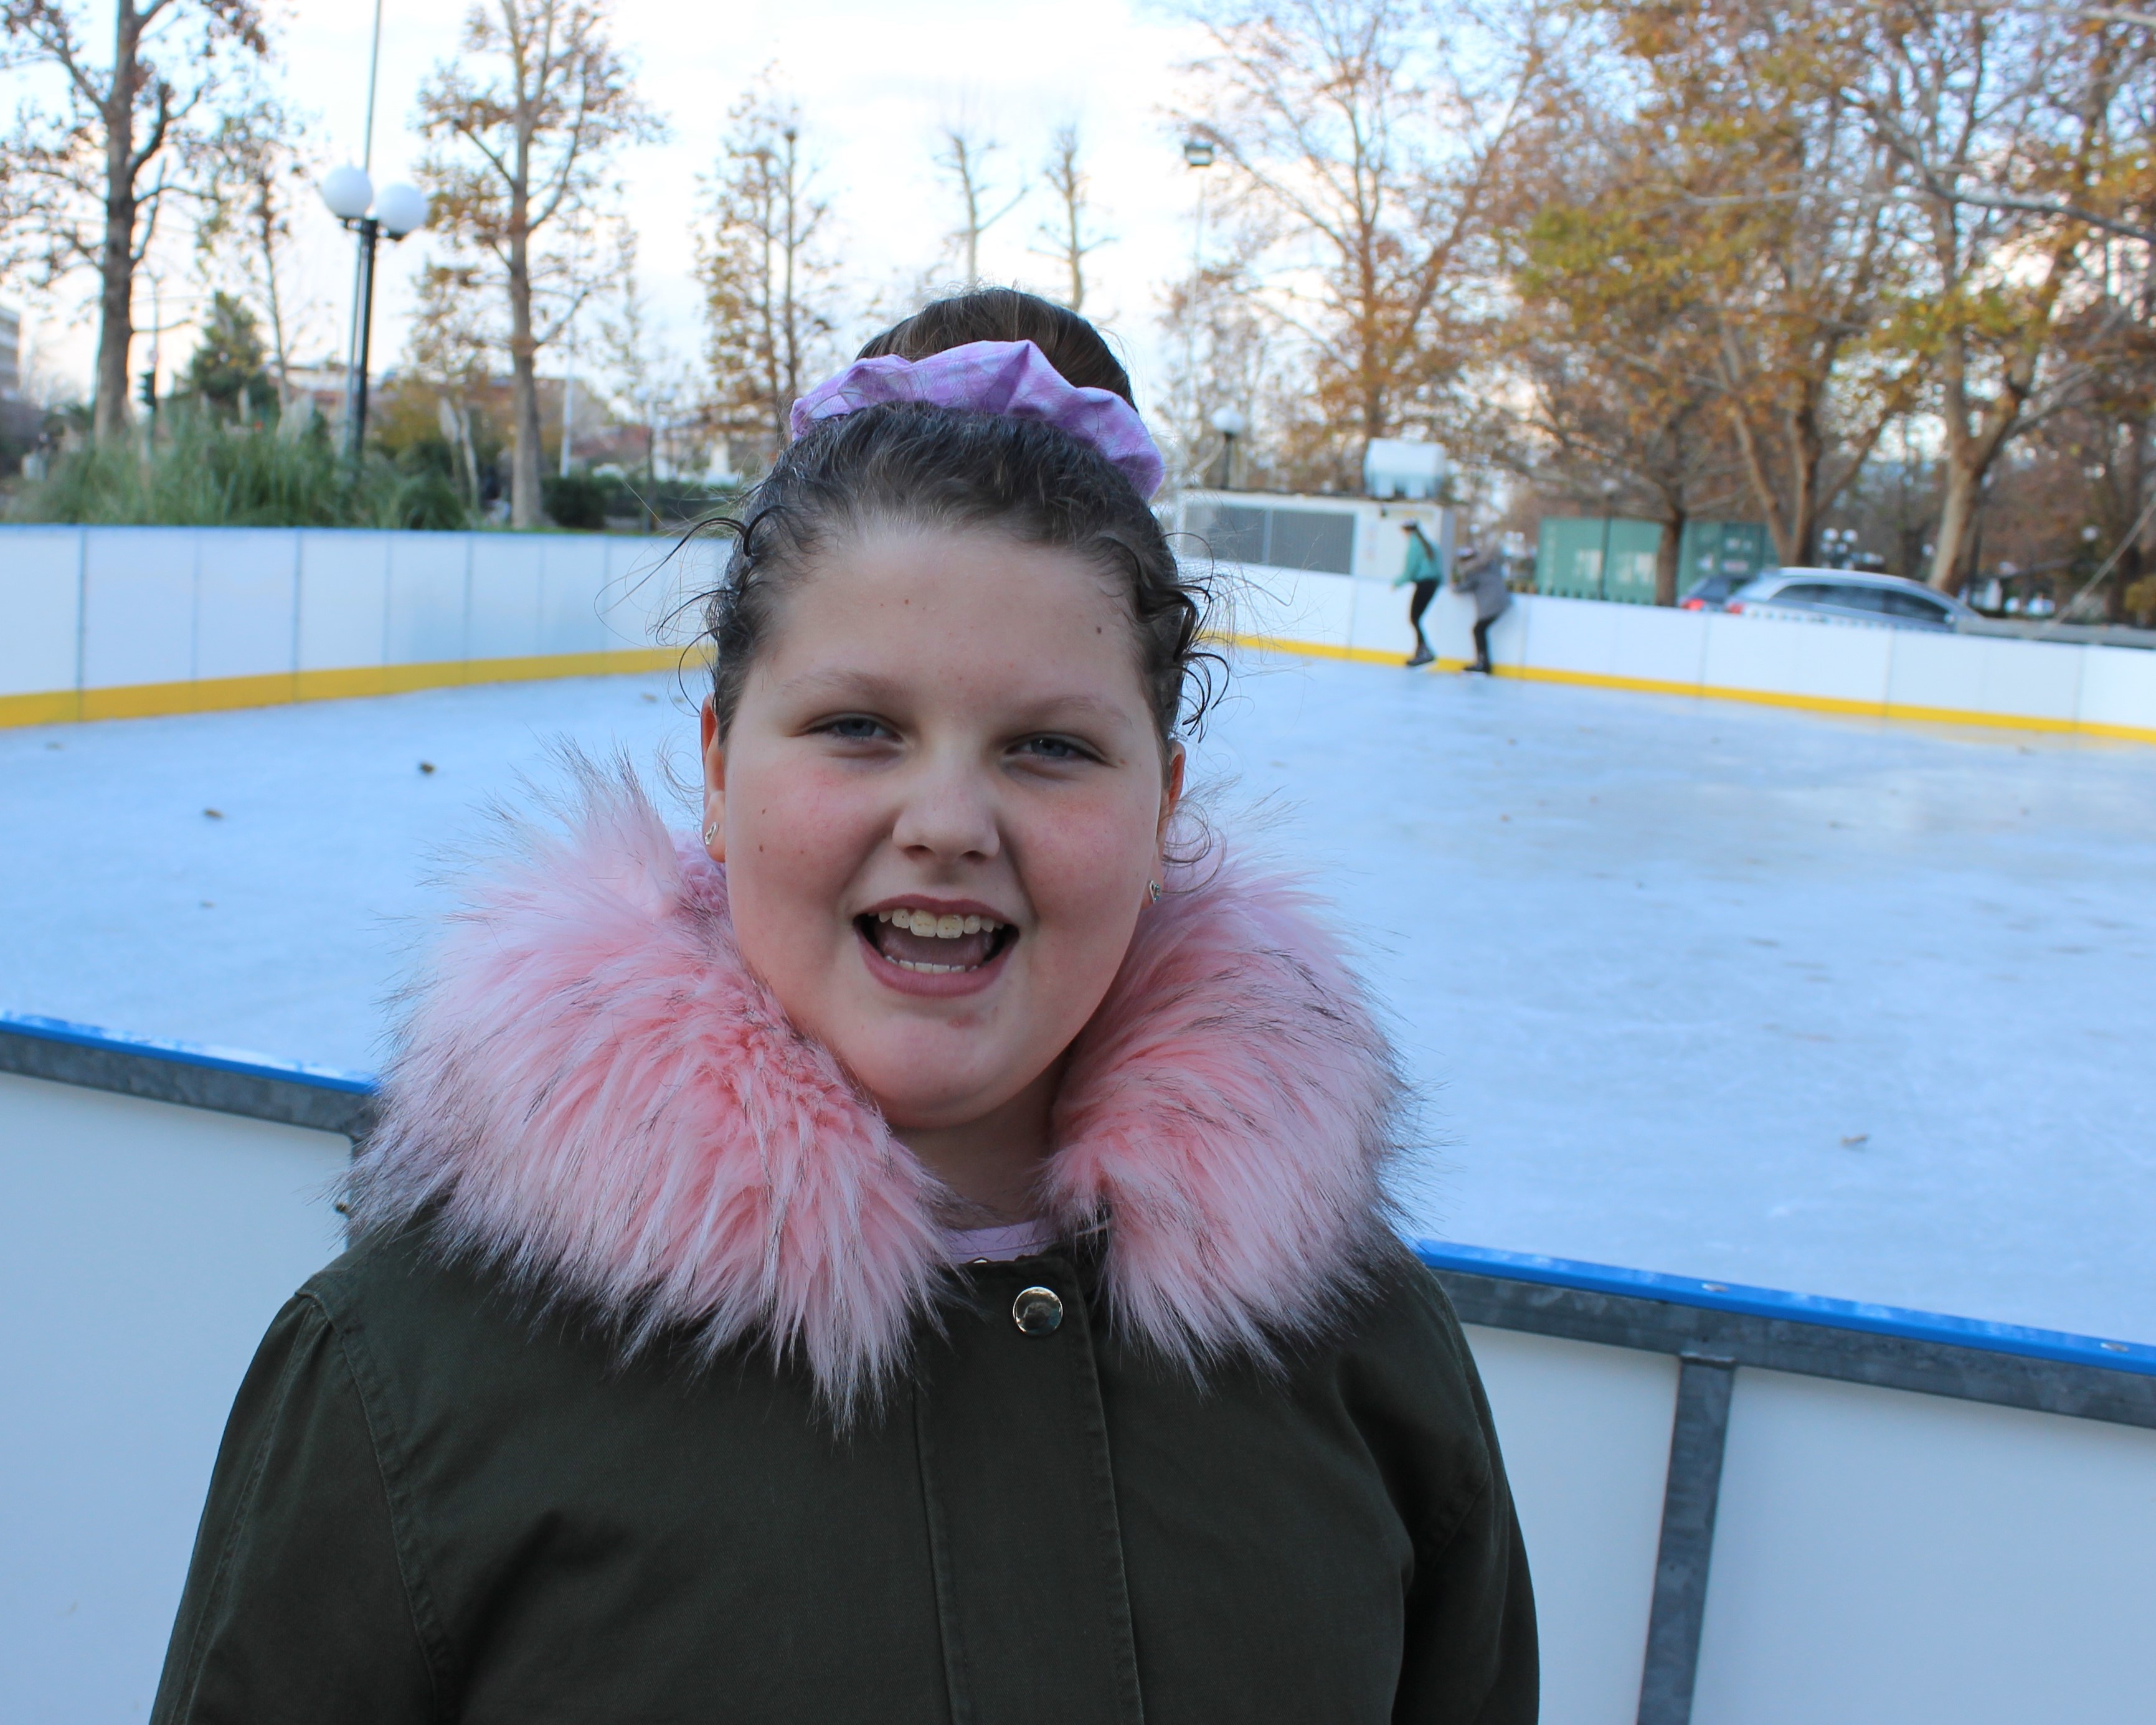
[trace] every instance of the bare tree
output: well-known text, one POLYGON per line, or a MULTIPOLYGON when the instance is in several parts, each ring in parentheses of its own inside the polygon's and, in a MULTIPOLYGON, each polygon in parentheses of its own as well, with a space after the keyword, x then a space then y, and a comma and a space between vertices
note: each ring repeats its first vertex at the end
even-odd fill
POLYGON ((1168 362, 1163 413, 1178 480, 1182 484, 1204 484, 1217 465, 1224 484, 1236 478, 1226 470, 1224 439, 1213 428, 1214 417, 1223 409, 1240 413, 1247 426, 1242 439, 1243 477, 1291 484, 1306 477, 1300 458, 1306 454, 1306 414, 1296 411, 1301 379, 1283 373, 1272 323, 1263 313, 1236 266, 1224 264, 1203 269, 1170 287, 1160 318, 1168 362))
POLYGON ((203 203, 195 228, 198 255, 208 273, 236 283, 268 318, 280 413, 290 405, 290 357, 309 320, 296 290, 292 218, 295 200, 308 195, 312 175, 304 146, 305 126, 271 96, 258 93, 251 100, 223 115, 203 144, 203 203))
POLYGON ((833 270, 819 244, 829 208, 815 191, 815 173, 803 151, 802 117, 794 104, 773 92, 767 78, 737 103, 721 159, 706 183, 711 198, 711 228, 700 242, 699 269, 705 292, 708 361, 722 424, 736 435, 750 431, 771 456, 785 445, 792 404, 829 358, 838 318, 833 270))
POLYGON ((49 106, 25 104, 0 150, 0 267, 23 267, 45 289, 80 270, 93 272, 98 280, 99 328, 93 428, 99 437, 118 435, 127 424, 135 280, 154 243, 162 208, 185 187, 184 150, 233 62, 265 56, 270 48, 260 8, 250 0, 116 0, 111 56, 101 64, 88 44, 77 8, 65 0, 0 0, 5 45, 0 67, 43 66, 58 75, 59 100, 49 106))
POLYGON ((1091 220, 1090 179, 1081 163, 1081 140, 1076 125, 1060 126, 1053 136, 1042 177, 1057 200, 1054 218, 1043 221, 1037 228, 1038 254, 1055 259, 1062 268, 1067 285, 1065 301, 1074 312, 1083 311, 1086 296, 1086 259, 1108 239, 1095 232, 1091 220))
POLYGON ((542 432, 536 372, 538 351, 559 336, 598 282, 608 208, 619 196, 608 173, 618 147, 661 138, 665 128, 635 95, 629 65, 613 44, 607 0, 485 0, 467 13, 459 58, 438 66, 419 95, 419 129, 433 147, 418 172, 434 199, 434 227, 454 255, 443 267, 470 287, 498 290, 505 318, 491 334, 510 358, 512 393, 511 521, 521 527, 541 521, 542 432))
POLYGON ((495 335, 475 270, 432 263, 420 273, 418 303, 408 330, 404 367, 410 379, 428 388, 435 397, 438 426, 457 469, 468 506, 476 512, 485 502, 473 427, 473 414, 482 412, 488 390, 487 361, 495 335))
POLYGON ((1353 483, 1369 441, 1434 419, 1438 400, 1469 358, 1472 334, 1486 315, 1502 170, 1550 52, 1539 0, 1527 0, 1499 25, 1422 0, 1194 0, 1185 13, 1210 37, 1210 50, 1186 68, 1192 95, 1181 118, 1194 133, 1213 142, 1230 168, 1233 201, 1274 243, 1253 268, 1266 313, 1309 347, 1312 382, 1324 419, 1343 430, 1335 461, 1338 480, 1353 483))
POLYGON ((945 122, 939 133, 941 142, 934 161, 957 194, 962 216, 960 225, 951 234, 950 243, 957 251, 968 285, 980 282, 979 251, 982 239, 988 229, 1012 213, 1024 199, 1026 189, 1023 183, 998 207, 994 207, 998 195, 989 175, 988 163, 1002 147, 963 116, 945 122))

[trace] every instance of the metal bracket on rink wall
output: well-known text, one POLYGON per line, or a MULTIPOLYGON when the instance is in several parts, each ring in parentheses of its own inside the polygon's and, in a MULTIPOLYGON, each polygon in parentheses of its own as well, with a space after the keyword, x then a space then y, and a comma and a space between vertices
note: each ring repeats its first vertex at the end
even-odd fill
POLYGON ((2156 1430, 2156 1347, 1466 1246, 1420 1240, 1416 1252, 1436 1273, 1464 1323, 1674 1356, 1680 1363, 1637 1725, 1690 1725, 1732 1394, 1738 1368, 1748 1367, 2156 1430))
MULTIPOLYGON (((2156 1450, 2140 1433, 2156 1431, 2156 1347, 1450 1244, 1416 1244, 1471 1330, 1496 1402, 1506 1368, 1543 1373, 1544 1403, 1499 1407, 1501 1429, 1544 1605, 1546 1694, 1570 1681, 1581 1717, 1628 1717, 1646 1725, 1724 1721, 1997 1721, 2143 1717, 2147 1676, 2136 1630, 2156 1598, 2156 1450), (1839 1600, 1875 1577, 1892 1571, 1892 1623, 1832 1616, 1839 1600), (1989 1659, 2022 1686, 1969 1678, 1958 1701, 1912 1707, 1906 1699, 1989 1659), (1615 1514, 1597 1521, 1550 1481, 1584 1465, 1615 1514), (1898 1499, 1938 1476, 1949 1481, 1916 1519, 1894 1522, 1898 1499), (1807 1672, 1844 1680, 1839 1698, 1793 1695, 1807 1672), (1985 1629, 1954 1615, 1974 1587, 1982 1594, 1985 1629), (2025 1698, 2063 1681, 2079 1689, 2032 1712, 2025 1698), (1630 1403, 1599 1399, 1598 1378, 1630 1383, 1630 1403), (1593 1463, 1625 1445, 1625 1473, 1594 1475, 1593 1463), (1899 1545, 1866 1540, 1873 1523, 1893 1525, 1899 1545), (1986 1557, 1969 1542, 2012 1523, 1986 1557), (1840 1384, 1935 1399, 1856 1396, 1840 1384), (1782 1435, 1763 1461, 1761 1433, 1782 1435), (2049 1626, 2024 1621, 2052 1606, 2049 1626)), ((373 1076, 0 1012, 0 1073, 362 1139, 377 1118, 373 1076)), ((110 1106, 74 1096, 85 1117, 110 1106)))

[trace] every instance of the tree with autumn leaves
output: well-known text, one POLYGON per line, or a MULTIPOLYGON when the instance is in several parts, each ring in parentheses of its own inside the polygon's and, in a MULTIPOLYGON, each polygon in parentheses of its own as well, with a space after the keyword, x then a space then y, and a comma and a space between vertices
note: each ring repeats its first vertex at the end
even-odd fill
POLYGON ((511 523, 522 527, 541 523, 541 430, 536 369, 540 352, 559 339, 598 285, 620 237, 608 233, 614 154, 624 146, 659 140, 665 128, 636 94, 629 64, 613 44, 606 0, 482 0, 467 13, 461 54, 438 67, 420 94, 418 129, 430 146, 418 174, 432 198, 432 229, 445 249, 428 265, 427 303, 469 331, 465 345, 506 356, 511 382, 511 523))
MULTIPOLYGON (((1438 13, 1407 0, 1198 0, 1215 51, 1192 64, 1191 124, 1224 146, 1245 231, 1240 304, 1270 332, 1275 395, 1318 408, 1270 428, 1275 457, 1318 437, 1332 457, 1284 465, 1342 485, 1368 437, 1421 431, 1559 495, 1648 512, 1665 523, 1661 596, 1671 599, 1682 518, 1710 504, 1763 520, 1784 562, 1810 560, 1827 516, 1845 504, 1887 436, 1938 449, 1938 511, 1924 575, 1954 592, 1975 572, 1986 487, 2018 447, 2067 415, 2150 398, 2122 377, 2156 253, 2156 172, 2149 150, 2156 17, 2130 10, 1991 1, 1850 7, 1828 0, 1522 0, 1438 13)), ((2105 475, 2150 470, 2146 416, 2130 428, 2115 415, 2105 475)), ((1223 319, 1218 290, 1203 300, 1208 326, 1223 319)))

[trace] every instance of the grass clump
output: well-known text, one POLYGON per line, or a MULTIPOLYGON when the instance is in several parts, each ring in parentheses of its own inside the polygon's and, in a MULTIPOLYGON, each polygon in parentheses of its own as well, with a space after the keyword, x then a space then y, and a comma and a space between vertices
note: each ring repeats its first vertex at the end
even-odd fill
POLYGON ((470 526, 470 515, 452 478, 432 462, 400 462, 369 452, 356 472, 333 449, 320 425, 297 437, 280 437, 270 428, 228 425, 202 414, 175 413, 170 433, 153 439, 146 450, 136 441, 91 444, 59 458, 48 478, 24 487, 9 512, 17 521, 94 525, 160 525, 205 526, 297 526, 454 530, 470 526))

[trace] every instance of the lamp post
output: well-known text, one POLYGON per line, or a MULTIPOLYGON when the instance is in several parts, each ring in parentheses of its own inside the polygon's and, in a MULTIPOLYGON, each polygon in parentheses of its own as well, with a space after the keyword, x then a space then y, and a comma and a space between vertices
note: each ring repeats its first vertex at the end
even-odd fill
POLYGON ((367 405, 367 387, 375 257, 378 240, 384 234, 395 242, 425 226, 429 212, 426 194, 408 184, 391 184, 377 193, 365 170, 348 165, 330 172, 320 187, 325 203, 343 227, 357 235, 353 319, 346 395, 346 455, 357 465, 362 448, 367 405))
POLYGON ((1194 328, 1202 269, 1202 249, 1205 207, 1204 170, 1209 169, 1215 161, 1216 147, 1211 139, 1194 136, 1184 140, 1181 149, 1188 169, 1201 172, 1194 218, 1189 300, 1184 309, 1186 388, 1189 390, 1189 410, 1194 422, 1199 410, 1200 395, 1194 366, 1194 328))
POLYGON ((1224 439, 1221 490, 1240 490, 1237 457, 1240 439, 1248 432, 1249 423, 1245 416, 1234 408, 1222 408, 1211 416, 1212 428, 1224 439))

